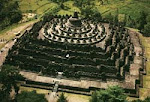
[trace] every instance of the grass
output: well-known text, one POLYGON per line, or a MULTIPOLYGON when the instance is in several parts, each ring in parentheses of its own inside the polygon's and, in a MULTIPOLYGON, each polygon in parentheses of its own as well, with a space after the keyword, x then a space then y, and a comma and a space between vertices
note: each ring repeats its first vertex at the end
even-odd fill
MULTIPOLYGON (((143 1, 127 0, 107 0, 109 1, 108 4, 105 2, 104 1, 104 5, 101 5, 99 1, 100 0, 93 0, 92 2, 94 3, 94 7, 96 7, 102 15, 104 17, 110 13, 111 13, 113 16, 116 12, 118 8, 119 15, 120 14, 130 15, 132 19, 133 18, 137 18, 139 16, 139 12, 142 11, 144 11, 150 14, 150 9, 149 4, 150 2, 143 1)), ((19 0, 19 5, 20 7, 22 12, 26 13, 32 11, 32 12, 40 15, 53 8, 58 6, 58 4, 54 3, 49 0, 19 0)), ((74 1, 71 0, 64 3, 64 4, 66 8, 65 10, 61 9, 57 14, 64 15, 68 14, 70 15, 71 13, 72 15, 75 10, 80 12, 80 9, 72 4, 74 4, 74 1)))
POLYGON ((146 88, 140 88, 139 95, 140 95, 140 99, 144 100, 146 97, 150 96, 150 89, 146 88))
POLYGON ((139 36, 142 44, 145 50, 145 55, 147 59, 146 66, 146 75, 143 76, 143 88, 140 89, 140 98, 143 99, 149 96, 150 96, 150 47, 149 40, 150 42, 150 37, 145 37, 140 34, 139 36))
POLYGON ((51 3, 47 0, 21 0, 19 3, 20 8, 22 12, 28 12, 30 10, 35 11, 40 8, 40 7, 49 3, 51 3))
POLYGON ((129 102, 131 102, 135 100, 138 100, 138 98, 134 97, 127 97, 126 101, 127 100, 129 102))
MULTIPOLYGON (((12 32, 15 28, 26 25, 27 24, 29 24, 33 22, 36 22, 36 20, 34 20, 29 22, 18 24, 14 24, 1 31, 0 32, 0 39, 7 39, 5 40, 9 41, 15 37, 17 35, 13 34, 17 32, 12 32), (11 32, 11 33, 10 34, 10 32, 11 32)), ((0 43, 0 49, 4 47, 6 43, 0 43)), ((20 29, 19 28, 19 30, 20 30, 20 29)))
MULTIPOLYGON (((98 0, 95 0, 94 2, 97 8, 104 16, 108 14, 109 13, 115 14, 116 10, 119 9, 119 13, 122 14, 122 13, 124 14, 128 14, 136 16, 136 14, 138 14, 140 8, 141 11, 142 7, 144 11, 145 8, 149 10, 148 5, 145 3, 141 3, 136 2, 136 5, 134 1, 133 3, 132 0, 126 0, 123 2, 124 1, 114 0, 109 0, 109 2, 107 5, 106 3, 103 5, 98 5, 100 4, 98 0), (145 6, 145 4, 147 5, 146 8, 145 6), (137 6, 138 4, 138 8, 137 6)), ((30 9, 33 13, 40 14, 44 13, 47 9, 51 9, 53 7, 58 5, 54 3, 53 3, 49 0, 21 0, 19 3, 20 7, 22 11, 23 12, 25 13, 30 11, 30 9)), ((68 1, 63 4, 68 8, 66 10, 62 10, 62 9, 57 13, 61 15, 66 14, 72 14, 75 10, 80 11, 79 8, 76 7, 72 4, 75 2, 71 1, 68 1)))
POLYGON ((6 33, 8 31, 21 26, 32 22, 37 21, 36 19, 33 20, 28 22, 22 23, 18 23, 20 24, 16 23, 14 24, 9 26, 3 30, 0 31, 0 35, 2 35, 6 33))
POLYGON ((50 10, 56 7, 58 5, 54 3, 50 3, 52 4, 47 4, 43 6, 36 10, 36 14, 37 13, 41 15, 43 14, 44 11, 44 13, 48 10, 50 10))
POLYGON ((5 43, 0 43, 0 49, 2 49, 5 45, 5 43))
POLYGON ((144 81, 143 82, 143 87, 146 88, 150 88, 149 84, 150 86, 150 76, 148 75, 144 75, 146 76, 143 76, 144 81))
MULTIPOLYGON (((70 102, 89 102, 89 98, 91 97, 88 96, 76 94, 68 93, 65 92, 65 94, 64 92, 65 98, 66 96, 69 101, 70 102)), ((31 91, 35 90, 37 93, 42 94, 47 94, 53 92, 50 90, 35 88, 28 87, 20 86, 20 91, 31 91)), ((61 92, 58 92, 58 94, 61 94, 61 92)))
MULTIPOLYGON (((135 18, 139 16, 139 12, 143 10, 144 11, 148 13, 150 13, 150 11, 149 4, 146 2, 142 2, 138 1, 138 2, 134 0, 123 0, 125 1, 117 0, 109 0, 109 3, 104 5, 96 6, 98 10, 102 13, 102 16, 104 16, 110 13, 112 13, 114 15, 116 12, 118 8, 119 15, 120 14, 124 14, 129 15, 133 18, 135 18)), ((94 4, 98 4, 98 0, 94 1, 97 2, 94 4)))
POLYGON ((75 12, 73 11, 77 11, 80 12, 80 9, 74 6, 73 3, 75 2, 71 1, 68 1, 64 3, 65 9, 66 10, 61 9, 57 14, 62 15, 67 15, 65 14, 71 15, 75 12))
POLYGON ((21 86, 20 89, 22 91, 31 91, 35 90, 37 93, 42 94, 46 94, 51 92, 51 90, 42 89, 36 88, 25 87, 21 86))
MULTIPOLYGON (((77 94, 68 93, 64 92, 65 97, 66 97, 69 102, 89 102, 90 96, 81 95, 77 94)), ((58 93, 61 94, 61 92, 58 93)))
POLYGON ((57 4, 52 2, 49 0, 22 0, 19 2, 19 6, 22 12, 25 13, 29 13, 29 12, 38 14, 39 15, 43 14, 44 13, 49 9, 53 8, 53 7, 57 6, 57 4))
MULTIPOLYGON (((32 11, 32 12, 40 15, 44 13, 49 9, 51 9, 58 6, 58 4, 54 3, 49 0, 21 0, 19 3, 20 8, 23 13, 26 13, 32 11)), ((63 4, 66 6, 66 10, 62 10, 62 9, 57 13, 61 15, 66 14, 73 14, 73 13, 75 10, 80 11, 79 8, 78 8, 74 6, 73 5, 74 2, 72 1, 68 1, 63 4)))
MULTIPOLYGON (((147 70, 146 68, 147 71, 147 73, 146 71, 147 75, 150 75, 150 61, 148 61, 146 62, 146 66, 147 70)), ((149 49, 149 51, 150 51, 150 50, 149 49)))

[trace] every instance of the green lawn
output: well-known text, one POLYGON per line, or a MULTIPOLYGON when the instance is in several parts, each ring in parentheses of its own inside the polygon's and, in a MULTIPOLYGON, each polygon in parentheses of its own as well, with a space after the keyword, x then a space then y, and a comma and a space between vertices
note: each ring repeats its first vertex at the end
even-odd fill
MULTIPOLYGON (((69 102, 89 102, 90 96, 87 96, 78 94, 68 93, 64 92, 65 97, 66 97, 69 102)), ((63 92, 59 92, 59 96, 61 93, 63 92)))
POLYGON ((52 8, 56 6, 57 6, 57 4, 52 2, 49 0, 21 0, 19 3, 20 8, 23 13, 26 13, 32 11, 34 13, 38 14, 42 14, 47 11, 47 10, 52 8))
MULTIPOLYGON (((38 20, 34 20, 29 22, 18 24, 14 24, 1 31, 0 32, 0 39, 7 39, 5 40, 9 41, 15 37, 17 35, 13 34, 16 33, 20 31, 21 31, 21 32, 25 30, 24 28, 23 25, 24 26, 25 26, 37 21, 38 20), (21 28, 20 29, 17 28, 19 27, 21 28), (23 27, 23 28, 22 28, 20 27, 23 27)), ((0 43, 0 49, 4 47, 6 43, 0 43)))
POLYGON ((80 9, 74 6, 73 3, 75 2, 71 1, 68 1, 64 3, 65 9, 64 10, 62 9, 57 13, 61 15, 67 15, 65 14, 71 15, 75 12, 73 11, 77 11, 80 12, 80 9))
POLYGON ((41 89, 37 88, 25 87, 21 86, 20 89, 20 91, 31 91, 35 90, 37 93, 42 94, 46 94, 51 92, 51 90, 41 89))
POLYGON ((57 4, 53 3, 48 3, 50 4, 47 4, 43 6, 42 6, 36 10, 36 13, 42 15, 40 14, 47 13, 45 12, 51 10, 56 7, 57 7, 57 4))
MULTIPOLYGON (((139 2, 138 0, 138 2, 134 0, 123 0, 125 1, 121 0, 123 1, 119 0, 108 0, 109 2, 108 4, 100 5, 96 6, 98 9, 102 14, 104 16, 110 13, 115 14, 115 13, 118 8, 119 13, 122 14, 130 15, 132 18, 138 17, 139 12, 142 10, 148 13, 150 13, 150 8, 149 6, 150 4, 146 3, 148 2, 139 2)), ((97 0, 94 2, 98 2, 94 4, 99 4, 98 1, 99 0, 97 0)))
MULTIPOLYGON (((110 13, 115 14, 117 9, 118 9, 119 13, 122 14, 130 15, 133 19, 134 18, 138 17, 139 12, 142 10, 148 13, 150 13, 150 10, 149 3, 145 1, 146 2, 142 2, 133 0, 107 0, 109 1, 108 4, 105 2, 104 1, 104 5, 101 5, 99 1, 100 0, 93 0, 94 6, 92 7, 96 7, 101 13, 103 17, 104 16, 110 13)), ((42 14, 49 10, 50 9, 51 9, 58 6, 58 4, 54 3, 49 0, 19 0, 19 4, 22 11, 23 12, 25 13, 30 11, 30 10, 34 13, 38 14, 42 14)), ((74 3, 73 0, 69 0, 71 1, 68 1, 64 3, 65 7, 65 10, 63 10, 61 9, 57 14, 63 15, 68 14, 73 14, 73 13, 75 10, 80 12, 79 8, 76 7, 72 4, 74 3)))
POLYGON ((145 55, 147 59, 146 66, 146 75, 143 76, 143 88, 140 89, 140 98, 143 99, 147 97, 148 96, 150 96, 150 47, 149 40, 150 42, 150 37, 143 37, 140 33, 139 37, 140 35, 140 39, 143 46, 145 50, 145 55))

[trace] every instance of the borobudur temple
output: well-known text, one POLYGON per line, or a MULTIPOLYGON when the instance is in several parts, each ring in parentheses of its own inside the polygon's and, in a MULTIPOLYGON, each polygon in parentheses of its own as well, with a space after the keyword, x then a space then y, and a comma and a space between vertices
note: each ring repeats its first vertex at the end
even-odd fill
POLYGON ((124 88, 127 93, 130 93, 130 95, 134 95, 138 93, 138 89, 140 85, 141 75, 141 71, 143 71, 143 60, 142 54, 143 54, 141 45, 137 35, 133 33, 129 30, 125 28, 120 25, 117 26, 113 24, 109 23, 100 22, 89 19, 79 17, 76 11, 73 16, 65 15, 67 16, 48 16, 43 20, 33 25, 32 29, 27 31, 17 40, 15 44, 9 52, 4 64, 16 66, 21 70, 20 72, 26 79, 22 85, 29 86, 39 85, 40 87, 44 86, 48 86, 51 90, 55 83, 54 79, 60 79, 61 81, 59 82, 58 91, 72 92, 81 94, 90 95, 93 90, 100 89, 104 89, 112 85, 118 85, 124 88), (32 75, 27 77, 27 73, 37 73, 37 78, 33 78, 32 75), (58 74, 61 73, 61 75, 58 74))

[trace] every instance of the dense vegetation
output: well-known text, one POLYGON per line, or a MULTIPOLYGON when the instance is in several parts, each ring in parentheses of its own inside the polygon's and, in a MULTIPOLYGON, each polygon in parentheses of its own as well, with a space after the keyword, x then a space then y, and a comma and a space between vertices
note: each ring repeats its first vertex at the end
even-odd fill
POLYGON ((17 1, 7 0, 0 0, 0 30, 1 30, 10 25, 14 23, 16 23, 21 20, 22 16, 22 14, 20 10, 19 11, 19 6, 17 1))
POLYGON ((10 96, 9 97, 11 90, 12 92, 12 88, 14 88, 16 94, 18 94, 19 88, 17 85, 17 80, 22 80, 23 78, 19 73, 19 71, 16 67, 7 65, 3 66, 0 72, 0 86, 1 84, 0 89, 0 102, 7 102, 11 101, 10 96))
MULTIPOLYGON (((110 86, 112 87, 107 87, 109 88, 105 90, 101 90, 94 92, 93 93, 91 97, 90 102, 129 102, 126 100, 127 96, 127 95, 124 94, 124 91, 121 87, 117 86, 110 86)), ((133 102, 150 102, 150 98, 149 97, 144 100, 140 100, 140 99, 132 101, 133 102)))
POLYGON ((16 100, 16 102, 49 102, 45 99, 45 95, 43 94, 37 94, 36 91, 34 91, 28 92, 25 91, 21 92, 21 93, 17 95, 16 100))
POLYGON ((19 94, 18 92, 19 90, 19 86, 17 85, 17 81, 21 80, 25 80, 24 79, 19 73, 19 72, 18 68, 17 68, 13 66, 5 65, 1 68, 0 75, 0 102, 32 102, 30 101, 35 102, 47 102, 47 100, 43 97, 45 96, 41 94, 37 94, 35 91, 31 92, 23 92, 19 94), (15 91, 14 98, 13 100, 11 96, 10 98, 10 93, 12 92, 13 89, 15 91))
POLYGON ((111 87, 107 88, 109 89, 103 90, 102 90, 94 92, 91 98, 90 102, 127 102, 126 98, 126 94, 125 96, 123 89, 118 86, 115 86, 111 87))

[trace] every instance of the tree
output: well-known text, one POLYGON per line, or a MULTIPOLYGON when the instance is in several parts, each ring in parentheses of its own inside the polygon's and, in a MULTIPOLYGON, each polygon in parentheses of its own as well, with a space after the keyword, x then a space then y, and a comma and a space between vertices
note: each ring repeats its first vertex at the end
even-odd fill
POLYGON ((64 93, 63 93, 59 96, 59 100, 58 98, 57 102, 67 102, 67 100, 65 96, 64 97, 64 93))
POLYGON ((142 10, 139 14, 139 16, 136 20, 137 24, 136 27, 140 30, 144 29, 144 25, 146 24, 146 20, 147 14, 143 11, 142 10))
POLYGON ((116 13, 114 17, 113 21, 115 25, 118 25, 118 17, 119 13, 117 8, 116 13))
POLYGON ((91 0, 74 0, 74 5, 75 5, 80 8, 82 9, 84 7, 88 5, 88 6, 92 5, 91 0))
POLYGON ((99 0, 100 4, 103 5, 104 4, 103 0, 99 0))
POLYGON ((83 0, 75 0, 74 3, 74 5, 78 6, 76 7, 81 7, 82 9, 83 3, 84 5, 83 0))
POLYGON ((150 97, 148 97, 142 102, 150 102, 150 97))
POLYGON ((65 7, 63 3, 64 3, 64 0, 61 0, 59 6, 60 4, 60 8, 63 9, 65 8, 63 7, 65 7))
POLYGON ((111 86, 113 87, 108 87, 108 89, 104 90, 96 91, 92 96, 90 102, 127 102, 126 99, 126 95, 124 93, 123 89, 118 86, 111 86))
POLYGON ((2 85, 2 87, 0 91, 1 95, 0 97, 3 97, 3 100, 1 100, 1 102, 3 102, 4 99, 5 100, 7 100, 7 97, 9 100, 9 95, 12 89, 13 86, 17 95, 18 94, 19 88, 17 85, 17 80, 23 78, 19 73, 19 71, 16 67, 7 65, 5 65, 1 68, 0 75, 0 82, 2 85))
POLYGON ((3 92, 5 91, 0 90, 0 102, 10 102, 11 100, 8 93, 3 92))
POLYGON ((93 19, 93 18, 98 21, 102 20, 102 17, 99 11, 95 8, 94 9, 90 6, 87 6, 81 9, 81 15, 87 18, 93 19))
POLYGON ((144 25, 144 31, 143 29, 144 36, 150 36, 150 21, 148 24, 144 25))
POLYGON ((1 70, 0 75, 0 82, 2 85, 2 90, 6 92, 6 93, 10 93, 13 86, 15 88, 15 92, 19 93, 17 91, 18 89, 17 84, 17 80, 23 77, 19 74, 19 71, 16 67, 7 65, 4 65, 1 70))
POLYGON ((111 13, 109 13, 109 14, 105 16, 105 19, 110 22, 112 23, 113 21, 113 17, 111 13))
POLYGON ((22 14, 20 10, 19 11, 19 6, 17 1, 7 0, 0 0, 0 29, 3 29, 7 26, 11 25, 11 24, 19 22, 22 18, 22 14))
POLYGON ((60 4, 60 8, 63 9, 64 9, 64 5, 62 1, 60 4))
POLYGON ((19 94, 18 94, 16 98, 17 102, 49 102, 45 99, 45 95, 43 94, 37 94, 36 91, 34 91, 28 92, 24 91, 22 92, 19 94))
POLYGON ((97 92, 94 92, 91 97, 92 97, 90 100, 90 102, 98 102, 97 92))
POLYGON ((149 23, 150 23, 150 13, 146 18, 146 22, 149 23))
POLYGON ((129 16, 127 16, 126 19, 126 26, 131 27, 133 27, 133 19, 129 16))
POLYGON ((149 31, 150 27, 150 15, 148 15, 146 19, 147 24, 144 25, 144 28, 142 32, 144 33, 144 36, 150 36, 150 29, 149 31))

